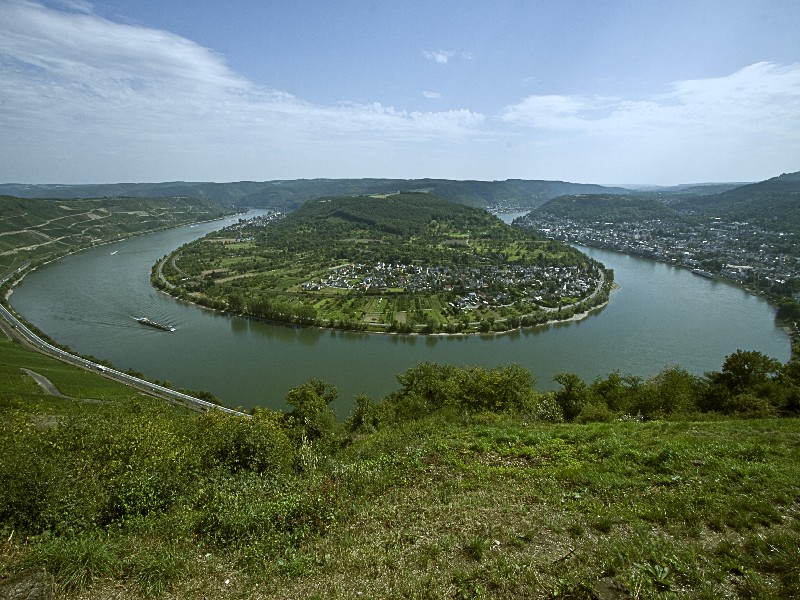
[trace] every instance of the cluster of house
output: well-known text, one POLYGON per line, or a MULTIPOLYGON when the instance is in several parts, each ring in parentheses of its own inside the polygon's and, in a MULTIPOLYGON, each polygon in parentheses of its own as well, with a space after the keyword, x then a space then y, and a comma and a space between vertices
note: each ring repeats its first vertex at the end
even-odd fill
POLYGON ((274 221, 282 219, 287 215, 278 211, 270 211, 266 214, 253 217, 247 219, 243 218, 239 218, 236 222, 220 231, 228 234, 233 231, 239 232, 236 238, 237 242, 253 239, 251 235, 245 236, 245 231, 251 228, 265 226, 274 221))
POLYGON ((392 290, 414 293, 427 292, 431 293, 448 292, 455 294, 453 304, 463 309, 474 309, 484 306, 503 306, 521 300, 546 305, 557 303, 563 297, 583 298, 597 288, 602 281, 602 274, 596 264, 584 269, 575 266, 549 267, 506 265, 490 265, 473 267, 423 266, 399 264, 389 264, 381 262, 373 265, 348 264, 335 267, 327 277, 318 277, 302 284, 302 289, 309 291, 319 291, 329 288, 366 292, 392 290))
POLYGON ((524 221, 524 225, 537 228, 553 239, 605 248, 698 269, 712 269, 715 274, 743 283, 754 282, 755 278, 773 283, 781 283, 800 276, 800 254, 796 237, 790 233, 769 230, 744 222, 727 222, 717 219, 708 224, 692 224, 659 220, 642 221, 627 223, 584 223, 543 214, 529 214, 524 221))

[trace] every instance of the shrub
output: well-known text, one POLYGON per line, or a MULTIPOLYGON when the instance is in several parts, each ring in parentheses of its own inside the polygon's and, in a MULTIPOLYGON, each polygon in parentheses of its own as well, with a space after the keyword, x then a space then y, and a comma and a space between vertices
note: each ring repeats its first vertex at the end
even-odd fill
POLYGON ((199 442, 198 454, 204 470, 222 468, 231 473, 242 471, 252 471, 258 473, 280 474, 287 471, 293 463, 294 451, 289 438, 278 422, 280 416, 276 413, 264 410, 256 410, 251 419, 233 415, 224 414, 219 411, 209 411, 196 420, 196 438, 199 442))
POLYGON ((577 417, 588 400, 589 396, 589 391, 587 386, 577 375, 569 373, 559 373, 552 378, 558 383, 562 385, 562 389, 554 393, 554 398, 561 409, 565 421, 572 421, 577 417))
POLYGON ((591 400, 582 407, 580 414, 575 419, 575 421, 580 423, 595 422, 610 422, 614 420, 615 414, 605 403, 600 400, 591 400))
POLYGON ((372 433, 376 431, 379 425, 380 419, 380 413, 377 406, 370 398, 363 394, 359 394, 355 399, 355 407, 351 416, 346 419, 345 424, 347 430, 352 433, 372 433))
POLYGON ((544 394, 539 397, 533 409, 532 414, 535 419, 545 421, 558 423, 564 421, 562 409, 553 394, 544 394))
POLYGON ((336 440, 340 431, 340 427, 335 415, 327 406, 337 398, 337 391, 335 387, 315 379, 290 390, 285 399, 287 405, 294 407, 287 417, 289 428, 294 441, 298 445, 306 441, 314 443, 318 447, 330 447, 336 440))

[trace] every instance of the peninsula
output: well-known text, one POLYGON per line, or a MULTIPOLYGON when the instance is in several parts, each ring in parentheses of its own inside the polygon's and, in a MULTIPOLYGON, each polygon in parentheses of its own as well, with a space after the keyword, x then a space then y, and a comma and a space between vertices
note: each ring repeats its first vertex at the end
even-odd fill
POLYGON ((568 319, 606 302, 614 277, 603 265, 561 242, 544 239, 531 231, 513 227, 481 209, 465 206, 423 192, 385 195, 313 199, 288 216, 277 212, 237 223, 178 249, 153 267, 153 284, 170 294, 220 310, 294 324, 394 333, 488 333, 568 319))

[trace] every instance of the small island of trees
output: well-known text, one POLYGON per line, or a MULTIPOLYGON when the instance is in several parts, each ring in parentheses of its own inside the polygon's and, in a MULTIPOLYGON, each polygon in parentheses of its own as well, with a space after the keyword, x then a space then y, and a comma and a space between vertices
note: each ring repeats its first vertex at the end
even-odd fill
POLYGON ((186 245, 153 266, 152 283, 172 295, 216 309, 284 323, 392 333, 490 333, 568 319, 605 303, 613 282, 613 273, 572 247, 508 225, 489 213, 420 192, 394 195, 326 198, 310 201, 288 216, 277 213, 240 222, 186 245))

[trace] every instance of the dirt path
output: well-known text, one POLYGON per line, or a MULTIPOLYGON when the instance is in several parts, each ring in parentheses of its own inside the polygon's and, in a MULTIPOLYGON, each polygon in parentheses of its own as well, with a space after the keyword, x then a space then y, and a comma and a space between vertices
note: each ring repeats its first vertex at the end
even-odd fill
POLYGON ((70 398, 60 392, 56 386, 45 377, 35 372, 25 368, 21 368, 21 370, 33 378, 36 382, 47 394, 58 397, 65 398, 70 398))

